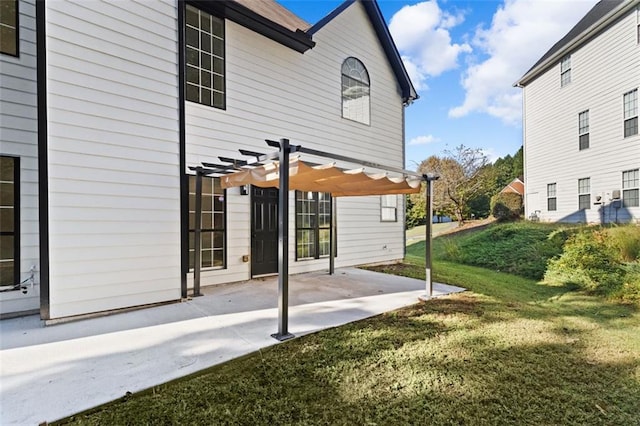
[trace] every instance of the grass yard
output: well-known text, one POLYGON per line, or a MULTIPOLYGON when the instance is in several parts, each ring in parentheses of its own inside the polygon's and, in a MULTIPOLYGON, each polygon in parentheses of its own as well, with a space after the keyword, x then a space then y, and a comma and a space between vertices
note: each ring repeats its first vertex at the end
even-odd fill
MULTIPOLYGON (((466 287, 469 292, 438 299, 361 321, 292 340, 179 380, 130 396, 61 422, 65 424, 215 424, 401 425, 410 424, 439 425, 640 425, 640 314, 637 304, 618 304, 565 287, 539 285, 535 280, 443 260, 443 241, 436 241, 435 280, 466 287)), ((378 269, 424 279, 424 242, 409 246, 407 263, 378 269)))

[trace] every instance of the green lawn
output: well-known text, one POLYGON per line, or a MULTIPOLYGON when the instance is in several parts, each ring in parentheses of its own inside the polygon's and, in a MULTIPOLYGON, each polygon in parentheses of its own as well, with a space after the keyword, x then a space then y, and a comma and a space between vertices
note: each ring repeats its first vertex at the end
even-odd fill
MULTIPOLYGON (((354 323, 298 338, 96 409, 67 420, 63 423, 88 424, 214 424, 403 425, 407 424, 442 425, 640 425, 640 315, 637 305, 616 304, 563 287, 543 286, 532 280, 481 268, 450 263, 436 256, 434 268, 435 280, 467 287, 468 292, 438 299, 354 323)), ((408 263, 381 269, 424 279, 424 257, 418 243, 408 248, 408 263)))

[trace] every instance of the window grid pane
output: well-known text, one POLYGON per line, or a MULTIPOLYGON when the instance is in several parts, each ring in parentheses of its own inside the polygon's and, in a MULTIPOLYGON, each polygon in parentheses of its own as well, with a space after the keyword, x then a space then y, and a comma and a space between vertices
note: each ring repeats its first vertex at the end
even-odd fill
POLYGON ((17 0, 2 0, 0 3, 0 53, 8 54, 14 56, 18 56, 18 4, 17 0))
POLYGON ((578 204, 579 204, 578 208, 581 210, 586 209, 590 209, 590 178, 584 178, 578 180, 578 194, 579 192, 578 200, 578 204))
POLYGON ((343 62, 342 69, 342 117, 366 124, 370 124, 370 85, 368 72, 362 63, 356 58, 350 57, 343 62))
POLYGON ((622 175, 623 198, 624 206, 627 207, 636 207, 640 206, 640 188, 640 169, 633 169, 635 170, 624 171, 622 175))
POLYGON ((18 210, 15 208, 18 201, 19 165, 18 158, 5 156, 0 156, 0 286, 13 286, 19 282, 18 260, 19 250, 18 240, 19 230, 15 228, 19 225, 18 210))
POLYGON ((296 203, 296 256, 298 260, 303 259, 316 259, 330 254, 331 234, 331 197, 329 193, 321 193, 301 191, 296 191, 295 195, 296 203))
POLYGON ((186 27, 185 31, 186 57, 187 68, 186 73, 187 86, 186 91, 186 100, 218 108, 225 108, 224 45, 224 24, 223 20, 187 4, 186 27))
POLYGON ((552 184, 548 184, 547 187, 547 196, 550 197, 555 197, 556 195, 556 184, 554 183, 552 184))
POLYGON ((627 119, 635 117, 638 115, 637 104, 637 89, 632 91, 625 94, 623 99, 624 105, 624 119, 627 119))
POLYGON ((561 61, 561 87, 563 87, 571 82, 571 57, 569 56, 565 56, 561 61))
MULTIPOLYGON (((220 186, 219 178, 204 177, 202 179, 201 234, 201 268, 224 268, 225 238, 225 209, 226 203, 224 190, 220 186)), ((191 271, 194 266, 195 240, 195 218, 196 176, 189 175, 189 267, 191 271)))

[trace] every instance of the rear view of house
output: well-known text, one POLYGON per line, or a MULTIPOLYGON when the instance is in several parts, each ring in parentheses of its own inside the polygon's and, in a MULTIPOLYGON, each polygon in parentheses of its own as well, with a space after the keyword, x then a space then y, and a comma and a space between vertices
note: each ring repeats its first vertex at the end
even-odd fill
POLYGON ((640 221, 640 135, 638 129, 638 91, 640 84, 640 1, 601 0, 516 83, 523 88, 523 110, 525 179, 526 186, 525 203, 526 217, 538 217, 544 221, 606 223, 640 221))
MULTIPOLYGON (((293 143, 399 168, 404 166, 404 110, 417 96, 375 1, 347 1, 315 25, 308 24, 272 0, 185 1, 177 0, 100 2, 15 0, 1 2, 2 48, 0 55, 1 259, 0 313, 3 317, 38 310, 43 319, 50 320, 177 300, 187 296, 194 262, 195 180, 191 167, 238 157, 238 149, 266 152, 265 139, 289 138, 293 143)), ((333 200, 328 193, 290 192, 291 273, 327 269, 331 243, 337 248, 336 267, 387 261, 403 258, 404 205, 402 196, 365 196, 333 200), (330 241, 333 226, 337 240, 330 241)), ((201 264, 203 285, 234 282, 277 272, 273 243, 277 236, 277 189, 245 188, 223 190, 218 178, 203 178, 201 264)))

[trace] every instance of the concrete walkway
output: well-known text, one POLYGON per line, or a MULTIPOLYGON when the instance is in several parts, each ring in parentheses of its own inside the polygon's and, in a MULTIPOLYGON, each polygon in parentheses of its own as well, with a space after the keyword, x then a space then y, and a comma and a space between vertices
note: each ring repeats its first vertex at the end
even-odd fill
MULTIPOLYGON (((205 296, 183 302, 90 319, 44 327, 37 315, 0 321, 0 425, 16 424, 35 425, 45 421, 50 422, 118 398, 129 392, 136 392, 189 374, 277 343, 269 334, 277 332, 277 276, 243 283, 209 287, 204 289, 205 296)), ((297 336, 347 323, 416 303, 425 286, 423 281, 351 268, 337 269, 334 276, 319 272, 290 276, 289 331, 297 336)), ((441 295, 465 290, 458 287, 434 284, 435 295, 441 295)))

